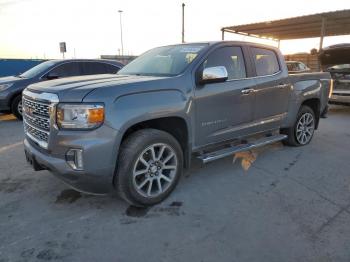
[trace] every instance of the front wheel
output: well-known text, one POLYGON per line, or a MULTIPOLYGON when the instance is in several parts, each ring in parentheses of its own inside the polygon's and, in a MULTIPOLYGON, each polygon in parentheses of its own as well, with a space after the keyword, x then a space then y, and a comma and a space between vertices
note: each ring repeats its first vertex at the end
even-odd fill
POLYGON ((305 105, 303 106, 302 106, 298 113, 296 120, 293 127, 287 129, 282 131, 282 133, 284 133, 288 135, 288 136, 287 140, 284 140, 285 144, 293 146, 301 146, 306 145, 311 142, 312 139, 314 134, 316 123, 314 111, 309 107, 305 105))
POLYGON ((181 147, 176 139, 172 136, 164 131, 152 129, 144 129, 131 134, 122 144, 119 157, 116 178, 114 182, 117 189, 122 198, 133 205, 138 206, 147 206, 156 204, 164 200, 173 190, 176 186, 183 171, 183 155, 181 147))
POLYGON ((22 97, 20 94, 13 99, 11 106, 11 112, 15 115, 17 119, 22 120, 23 116, 23 110, 22 101, 22 97))

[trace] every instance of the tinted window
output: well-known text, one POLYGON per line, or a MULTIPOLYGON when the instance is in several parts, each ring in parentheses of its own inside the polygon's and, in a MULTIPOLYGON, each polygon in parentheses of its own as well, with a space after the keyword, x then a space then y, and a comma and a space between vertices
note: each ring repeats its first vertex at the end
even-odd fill
POLYGON ((287 63, 288 72, 289 71, 298 71, 299 67, 298 69, 298 64, 296 63, 287 63))
POLYGON ((69 63, 66 63, 59 66, 50 71, 49 74, 54 74, 58 76, 59 78, 64 77, 76 76, 81 75, 81 73, 79 65, 77 62, 73 62, 69 63))
POLYGON ((275 52, 271 50, 259 48, 251 48, 256 68, 256 72, 258 76, 271 75, 279 71, 280 69, 278 61, 278 59, 275 52))
POLYGON ((242 51, 240 47, 223 47, 214 51, 209 55, 207 60, 204 63, 204 68, 220 66, 224 66, 228 73, 228 79, 238 79, 246 77, 246 73, 244 60, 242 51))
POLYGON ((84 75, 103 74, 114 74, 118 72, 119 70, 119 68, 115 66, 109 64, 96 62, 83 62, 82 65, 83 65, 83 69, 84 75))
POLYGON ((105 66, 105 72, 109 74, 114 74, 118 72, 120 68, 116 66, 109 64, 104 64, 105 66))

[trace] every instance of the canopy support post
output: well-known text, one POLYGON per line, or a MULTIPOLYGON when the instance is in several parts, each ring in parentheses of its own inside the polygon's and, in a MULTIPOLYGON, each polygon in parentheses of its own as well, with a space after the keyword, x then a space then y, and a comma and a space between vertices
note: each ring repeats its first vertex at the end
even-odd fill
POLYGON ((222 31, 222 40, 224 40, 224 36, 225 30, 224 29, 220 30, 222 31))
POLYGON ((322 50, 323 46, 323 42, 325 34, 326 22, 326 18, 324 17, 322 18, 321 33, 320 38, 319 53, 322 50))

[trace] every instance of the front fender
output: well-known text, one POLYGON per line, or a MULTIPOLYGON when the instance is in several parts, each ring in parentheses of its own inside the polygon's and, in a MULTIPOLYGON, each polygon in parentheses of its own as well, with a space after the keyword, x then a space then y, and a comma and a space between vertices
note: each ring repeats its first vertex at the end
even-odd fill
POLYGON ((188 106, 187 100, 183 93, 177 90, 165 90, 163 91, 156 91, 130 94, 119 97, 114 102, 111 110, 114 112, 115 120, 113 120, 113 126, 121 132, 125 131, 134 124, 153 119, 168 117, 183 117, 187 124, 191 123, 186 113, 188 106))

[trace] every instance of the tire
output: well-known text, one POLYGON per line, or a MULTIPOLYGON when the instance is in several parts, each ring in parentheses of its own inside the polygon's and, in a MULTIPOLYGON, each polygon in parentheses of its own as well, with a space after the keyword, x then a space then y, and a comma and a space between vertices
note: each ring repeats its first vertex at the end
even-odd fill
POLYGON ((288 136, 287 140, 282 141, 287 145, 292 146, 302 146, 306 145, 310 143, 313 137, 315 129, 316 120, 314 111, 308 106, 304 105, 300 109, 293 127, 287 129, 281 131, 288 136))
POLYGON ((134 206, 152 206, 166 199, 176 186, 183 172, 183 152, 179 143, 173 136, 166 132, 154 129, 143 129, 131 134, 121 145, 117 166, 116 176, 114 180, 114 185, 121 197, 134 206))
POLYGON ((11 110, 12 114, 14 114, 18 120, 22 120, 23 119, 22 112, 22 97, 21 95, 17 95, 13 100, 11 104, 11 110))

